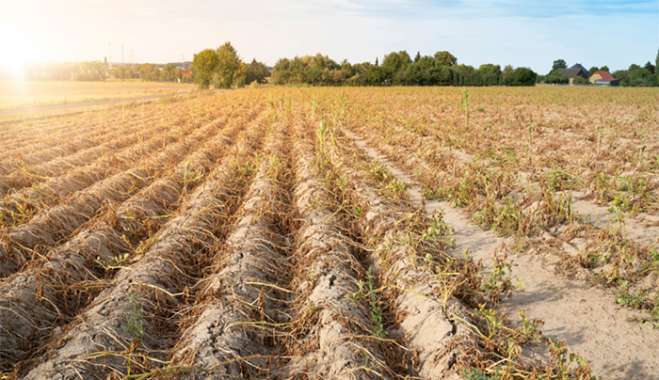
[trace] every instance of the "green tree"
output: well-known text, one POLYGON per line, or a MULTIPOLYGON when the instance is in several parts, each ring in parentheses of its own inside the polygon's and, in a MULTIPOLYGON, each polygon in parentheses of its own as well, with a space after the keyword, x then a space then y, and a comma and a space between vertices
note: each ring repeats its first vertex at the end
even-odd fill
POLYGON ((117 65, 113 66, 112 72, 112 76, 117 79, 131 79, 132 77, 132 71, 129 65, 125 65, 121 64, 123 65, 117 65))
POLYGON ((417 59, 416 58, 414 63, 407 66, 404 76, 406 84, 415 85, 433 85, 438 83, 439 79, 436 64, 433 58, 429 56, 424 56, 417 59))
POLYGON ((551 71, 545 76, 544 81, 545 83, 556 84, 567 84, 570 80, 565 76, 564 71, 567 67, 566 61, 562 59, 558 59, 553 62, 551 71))
POLYGON ((384 79, 388 85, 394 83, 398 84, 404 82, 404 72, 407 66, 411 64, 412 61, 409 55, 406 51, 400 51, 398 52, 392 52, 386 55, 381 65, 381 68, 384 75, 384 79))
POLYGON ((353 65, 353 69, 355 74, 351 80, 352 84, 357 84, 371 86, 375 86, 382 85, 384 80, 384 74, 383 74, 380 66, 372 64, 369 62, 365 62, 365 63, 353 65))
POLYGON ((192 64, 193 78, 194 82, 203 88, 208 88, 219 63, 218 57, 215 51, 211 49, 206 49, 194 55, 192 64))
POLYGON ((558 70, 561 69, 565 69, 567 68, 567 64, 565 60, 561 59, 558 59, 554 61, 552 65, 552 71, 558 70))
POLYGON ((600 70, 597 66, 593 66, 588 69, 588 70, 591 75, 600 70))
POLYGON ((232 86, 235 87, 240 88, 238 87, 243 87, 248 83, 247 80, 247 73, 248 65, 244 63, 241 63, 238 69, 234 74, 233 82, 232 86))
POLYGON ((499 65, 489 64, 484 64, 479 67, 478 72, 480 79, 482 85, 490 86, 491 85, 498 85, 500 82, 502 73, 499 65))
POLYGON ((160 72, 160 80, 163 81, 176 81, 179 75, 179 71, 175 64, 171 63, 169 63, 164 66, 160 72))
POLYGON ((626 75, 622 82, 623 85, 628 86, 656 86, 658 81, 657 76, 652 73, 651 71, 644 67, 638 66, 640 65, 632 64, 627 71, 626 75))
POLYGON ((158 81, 160 78, 160 72, 158 68, 155 64, 150 64, 146 63, 148 64, 143 64, 139 65, 139 69, 138 70, 140 78, 145 81, 158 81))
POLYGON ((574 84, 579 85, 589 85, 591 84, 589 80, 585 78, 581 77, 576 77, 574 80, 574 84))
POLYGON ((644 65, 644 68, 650 72, 650 73, 655 74, 655 69, 656 69, 654 65, 649 61, 644 65))
POLYGON ((454 80, 455 85, 475 86, 479 86, 482 84, 479 75, 477 71, 474 67, 467 65, 461 64, 450 67, 454 72, 454 80))
POLYGON ((515 86, 531 86, 535 85, 536 81, 537 74, 532 70, 528 68, 523 67, 519 67, 513 70, 512 78, 513 76, 512 85, 515 86))
POLYGON ((291 62, 288 58, 279 59, 273 68, 271 78, 272 83, 280 85, 290 83, 291 67, 291 62))
POLYGON ((514 71, 512 66, 510 65, 506 65, 503 70, 502 73, 501 80, 502 84, 509 86, 513 84, 514 78, 514 71))
POLYGON ((211 81, 216 88, 230 88, 236 84, 241 66, 241 61, 235 49, 230 42, 227 42, 219 47, 216 52, 217 56, 217 65, 211 81))
POLYGON ((625 84, 626 86, 627 78, 627 70, 618 70, 612 73, 613 77, 619 80, 620 84, 624 86, 625 84))
POLYGON ((270 74, 267 66, 264 64, 253 59, 251 63, 246 67, 246 83, 250 84, 254 82, 259 83, 265 83, 267 78, 270 74))
POLYGON ((340 68, 332 70, 333 76, 332 80, 334 84, 345 84, 351 78, 356 74, 354 67, 345 59, 340 63, 340 68))
POLYGON ((322 85, 328 85, 343 84, 341 83, 353 74, 349 64, 341 66, 327 56, 318 54, 314 56, 295 57, 291 60, 287 59, 280 59, 274 67, 272 72, 271 79, 274 84, 299 84, 322 85))
POLYGON ((456 57, 449 52, 447 51, 439 51, 434 54, 434 58, 436 62, 440 65, 447 66, 451 66, 456 65, 458 61, 456 57))
POLYGON ((554 84, 565 84, 569 83, 569 78, 566 77, 563 72, 561 68, 557 70, 553 70, 548 74, 545 77, 545 83, 554 84))

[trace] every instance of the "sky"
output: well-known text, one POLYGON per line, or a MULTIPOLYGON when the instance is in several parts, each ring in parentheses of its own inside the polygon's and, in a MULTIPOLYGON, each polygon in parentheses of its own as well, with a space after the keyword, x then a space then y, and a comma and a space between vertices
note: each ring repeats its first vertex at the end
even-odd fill
POLYGON ((582 63, 585 67, 607 65, 612 69, 626 68, 632 63, 654 62, 659 46, 659 0, 364 0, 261 0, 257 1, 195 0, 24 0, 18 1, 4 0, 0 20, 0 61, 14 65, 37 62, 62 62, 109 59, 116 62, 165 62, 191 60, 195 52, 230 40, 244 60, 258 59, 272 66, 279 58, 300 55, 323 53, 338 61, 346 59, 351 62, 372 61, 390 51, 407 50, 412 56, 417 52, 430 55, 439 50, 449 50, 463 63, 476 66, 483 63, 531 67, 540 73, 548 72, 554 59, 563 58, 570 64, 582 63))

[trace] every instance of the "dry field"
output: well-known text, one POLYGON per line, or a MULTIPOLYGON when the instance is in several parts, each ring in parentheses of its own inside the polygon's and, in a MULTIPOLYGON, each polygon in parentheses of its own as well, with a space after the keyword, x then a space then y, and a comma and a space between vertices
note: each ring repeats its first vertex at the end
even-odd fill
POLYGON ((659 379, 659 93, 656 89, 540 88, 393 88, 245 89, 10 123, 0 126, 0 327, 0 378, 49 379, 105 378, 421 379, 659 379))
POLYGON ((17 114, 24 117, 31 116, 41 116, 65 113, 75 109, 80 110, 85 109, 89 110, 93 107, 143 99, 150 99, 177 94, 187 93, 194 90, 194 85, 164 82, 122 81, 91 82, 69 81, 22 81, 0 80, 0 121, 13 120, 18 118, 17 114))

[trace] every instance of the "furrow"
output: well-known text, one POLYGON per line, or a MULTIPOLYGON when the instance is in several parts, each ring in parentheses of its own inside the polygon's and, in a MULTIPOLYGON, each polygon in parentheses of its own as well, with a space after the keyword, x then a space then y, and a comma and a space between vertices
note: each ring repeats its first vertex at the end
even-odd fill
MULTIPOLYGON (((15 148, 8 152, 9 161, 29 155, 33 152, 37 152, 48 155, 48 150, 56 143, 73 140, 83 137, 90 137, 113 130, 113 122, 122 125, 127 125, 133 127, 139 127, 163 120, 163 113, 166 112, 175 117, 175 124, 182 123, 190 119, 185 115, 178 115, 194 107, 196 113, 203 109, 203 104, 196 100, 192 99, 182 102, 178 102, 173 105, 163 105, 159 104, 123 107, 107 110, 91 111, 71 116, 64 115, 47 118, 42 123, 54 123, 55 127, 49 128, 45 127, 41 124, 21 125, 14 129, 14 139, 18 144, 15 148), (63 125, 57 124, 62 121, 63 125), (35 135, 30 137, 31 133, 35 135)), ((0 164, 0 173, 2 169, 4 164, 0 164)))
POLYGON ((344 232, 346 227, 337 213, 331 194, 319 180, 311 145, 307 142, 307 138, 303 132, 295 138, 293 153, 296 158, 294 199, 300 226, 296 234, 295 263, 293 287, 295 291, 292 333, 289 351, 292 358, 284 373, 286 378, 368 379, 395 377, 386 363, 382 347, 377 343, 384 340, 377 336, 368 303, 373 295, 368 290, 365 270, 355 256, 351 240, 344 232))
MULTIPOLYGON (((26 146, 37 143, 43 143, 45 139, 63 138, 63 139, 85 133, 85 131, 89 131, 93 133, 107 126, 108 120, 133 121, 128 119, 135 119, 141 116, 144 120, 144 112, 135 111, 133 108, 126 111, 102 112, 89 112, 73 116, 67 115, 54 116, 36 120, 18 121, 4 128, 3 142, 12 141, 16 140, 21 145, 15 149, 20 149, 20 146, 26 146)), ((149 119, 155 118, 152 114, 148 114, 149 119)))
POLYGON ((276 343, 281 324, 287 322, 286 306, 288 293, 284 290, 288 269, 286 253, 286 221, 280 218, 287 213, 283 182, 285 178, 287 161, 282 160, 285 138, 283 126, 275 125, 266 142, 265 153, 239 213, 238 217, 221 249, 215 255, 212 273, 203 279, 197 300, 184 324, 185 328, 179 341, 173 349, 172 366, 181 370, 185 368, 186 376, 194 379, 219 378, 252 378, 270 373, 277 360, 278 352, 276 343))
MULTIPOLYGON (((563 278, 556 273, 558 267, 565 261, 558 256, 537 254, 520 254, 508 258, 512 277, 524 287, 512 293, 509 298, 502 301, 498 309, 511 315, 525 314, 530 318, 544 321, 541 330, 549 336, 566 342, 568 347, 589 360, 596 373, 606 374, 615 379, 623 379, 629 371, 644 373, 654 373, 658 364, 652 361, 651 348, 659 344, 659 338, 650 325, 639 325, 637 313, 615 305, 612 294, 579 280, 563 278), (627 348, 630 343, 639 349, 632 352, 627 348), (626 368, 632 362, 636 363, 636 369, 626 368)), ((428 217, 437 211, 442 211, 444 221, 451 226, 455 245, 450 252, 457 259, 467 251, 477 260, 482 261, 488 271, 495 270, 497 250, 505 248, 507 242, 490 231, 486 231, 471 222, 464 212, 453 207, 448 202, 426 201, 422 197, 417 205, 424 208, 428 217)), ((411 198, 417 199, 422 190, 420 185, 357 136, 347 133, 371 159, 386 166, 406 185, 411 198)), ((572 252, 574 248, 558 247, 572 252)), ((545 247, 549 252, 552 247, 545 247)))
MULTIPOLYGON (((137 127, 133 130, 121 130, 104 137, 101 140, 95 141, 93 146, 75 153, 57 158, 42 164, 30 167, 24 167, 13 172, 5 176, 0 176, 0 196, 3 196, 10 191, 15 191, 44 181, 51 177, 55 177, 90 163, 100 157, 109 155, 116 150, 124 148, 139 141, 141 133, 134 133, 143 131, 143 127, 137 127)), ((152 132, 156 134, 166 130, 167 127, 163 126, 152 132)))
POLYGON ((382 283, 388 290, 405 344, 418 355, 417 372, 423 378, 458 378, 454 364, 461 360, 460 355, 464 348, 475 345, 475 341, 470 330, 462 324, 456 322, 457 318, 464 320, 467 314, 461 302, 450 296, 445 299, 439 298, 445 291, 441 283, 428 265, 424 265, 425 259, 420 248, 422 244, 413 244, 414 240, 420 239, 401 222, 410 218, 410 212, 387 200, 377 193, 346 161, 336 150, 336 146, 330 146, 327 154, 339 172, 346 176, 352 186, 350 193, 353 204, 362 210, 362 217, 359 224, 370 248, 373 262, 382 283))
POLYGON ((113 272, 112 268, 120 265, 132 257, 136 245, 157 232, 167 219, 167 214, 175 208, 181 196, 185 191, 193 189, 205 178, 212 166, 226 150, 243 124, 235 123, 232 127, 222 130, 219 136, 213 138, 179 164, 168 177, 158 180, 120 205, 116 210, 110 210, 107 220, 103 218, 80 232, 68 242, 50 252, 42 263, 34 263, 26 270, 6 279, 0 286, 0 366, 0 370, 9 370, 14 362, 25 359, 54 327, 69 319, 97 293, 97 288, 85 285, 106 277, 113 272))
MULTIPOLYGON (((538 175, 518 168, 516 177, 497 193, 497 198, 503 203, 507 198, 517 199, 520 210, 520 229, 528 234, 568 222, 572 219, 561 215, 551 215, 562 211, 558 207, 562 203, 571 210, 580 221, 604 229, 616 228, 620 230, 626 238, 647 248, 651 248, 659 244, 659 228, 643 222, 643 216, 652 220, 651 215, 626 215, 623 223, 618 223, 620 216, 618 212, 612 212, 609 207, 600 206, 586 198, 594 195, 579 191, 558 191, 553 199, 545 189, 553 167, 543 167, 533 169, 542 173, 538 175)), ((447 194, 455 200, 455 195, 463 184, 468 184, 473 178, 462 179, 462 183, 451 183, 450 177, 460 178, 478 166, 482 166, 481 172, 505 170, 501 164, 487 158, 476 159, 456 148, 446 149, 433 137, 425 136, 423 131, 408 130, 397 126, 389 126, 389 142, 381 143, 377 135, 367 128, 358 128, 370 136, 373 143, 377 142, 379 148, 392 157, 397 157, 407 165, 418 168, 425 178, 432 179, 436 187, 453 187, 453 194, 447 194), (399 155, 401 146, 414 154, 406 155, 404 159, 399 155), (447 160, 445 155, 440 157, 441 150, 447 150, 454 158, 447 160), (443 181, 438 180, 443 177, 437 170, 437 165, 445 171, 443 181), (418 163, 420 159, 433 165, 418 163), (455 160, 454 164, 448 163, 455 160)), ((456 200, 473 211, 481 211, 480 216, 484 215, 483 210, 492 207, 483 207, 482 202, 475 198, 456 200)), ((650 207, 655 196, 647 194, 633 198, 630 202, 650 207)), ((482 187, 497 185, 494 183, 487 183, 482 187)), ((507 205, 497 205, 500 210, 507 205)), ((434 191, 432 184, 427 190, 434 191)))
POLYGON ((115 212, 115 223, 122 234, 133 241, 136 234, 140 236, 146 233, 150 235, 162 224, 160 219, 166 214, 171 205, 185 195, 191 188, 195 187, 204 180, 218 159, 235 141, 236 136, 259 114, 258 110, 254 112, 247 112, 243 114, 230 117, 226 125, 218 136, 208 143, 204 148, 197 151, 187 160, 178 165, 174 173, 167 177, 157 179, 147 187, 118 207, 115 212))
MULTIPOLYGON (((657 272, 652 253, 659 240, 659 228, 652 225, 653 216, 646 215, 646 222, 634 217, 621 220, 609 210, 585 200, 572 200, 573 192, 557 192, 519 176, 518 182, 524 182, 524 190, 514 189, 508 175, 494 175, 487 168, 467 167, 466 172, 456 173, 437 168, 444 162, 440 158, 417 151, 401 157, 400 148, 384 143, 373 137, 367 141, 411 173, 423 184, 422 192, 417 190, 415 196, 423 194, 428 198, 444 198, 452 202, 429 201, 437 207, 445 209, 452 205, 466 208, 470 218, 486 229, 491 230, 501 235, 527 239, 532 243, 550 241, 550 245, 564 246, 556 251, 559 257, 566 258, 567 277, 575 277, 575 268, 591 269, 591 281, 615 288, 617 293, 625 293, 630 284, 650 283, 657 272), (607 254, 597 253, 603 249, 607 254), (452 175, 460 180, 450 179, 452 175)), ((473 244, 464 244, 464 248, 477 248, 478 252, 472 250, 476 258, 493 258, 494 250, 490 248, 497 244, 483 232, 473 236, 473 244)), ((654 312, 657 304, 656 298, 650 294, 640 305, 642 309, 654 312)), ((359 145, 365 146, 366 142, 346 129, 344 133, 359 145)), ((447 217, 456 213, 444 210, 447 217)), ((544 246, 537 250, 549 252, 544 246)), ((646 288, 640 291, 647 295, 646 288)), ((363 147, 367 151, 371 148, 363 147)))
POLYGON ((8 231, 0 246, 0 277, 5 277, 19 269, 27 261, 34 257, 38 257, 43 250, 53 246, 73 232, 85 222, 92 218, 108 201, 120 202, 126 199, 153 180, 153 176, 182 157, 190 147, 197 143, 199 138, 203 138, 216 127, 215 123, 211 123, 198 129, 178 142, 167 145, 157 154, 148 158, 136 167, 107 178, 76 194, 65 203, 49 209, 37 215, 28 223, 19 226, 8 231))
MULTIPOLYGON (((77 169, 60 177, 55 177, 43 182, 7 195, 0 203, 0 223, 8 227, 15 227, 27 222, 36 214, 63 201, 69 195, 84 189, 97 182, 128 168, 141 157, 152 153, 158 149, 196 128, 196 124, 189 124, 179 129, 175 128, 169 130, 163 135, 154 134, 146 140, 140 140, 116 153, 111 152, 107 155, 99 158, 90 164, 77 169)), ((156 129, 161 129, 159 125, 156 129)))
POLYGON ((258 125, 252 125, 239 138, 238 145, 228 153, 225 160, 210 175, 208 180, 197 189, 183 205, 181 214, 168 222, 154 238, 153 243, 136 263, 119 271, 111 288, 104 290, 86 311, 79 316, 53 344, 38 366, 31 370, 23 379, 59 378, 75 378, 104 379, 111 374, 122 376, 127 374, 148 373, 152 368, 161 366, 165 350, 173 343, 175 329, 173 311, 185 298, 199 268, 205 266, 209 252, 230 216, 237 209, 244 190, 252 175, 249 164, 262 132, 258 125))
MULTIPOLYGON (((80 136, 76 136, 73 141, 68 141, 63 144, 59 144, 55 145, 51 143, 44 146, 45 150, 40 146, 22 146, 22 150, 29 152, 36 152, 26 155, 18 151, 6 156, 7 158, 0 162, 0 174, 6 175, 16 170, 34 165, 38 165, 60 157, 66 156, 97 145, 99 141, 103 141, 103 135, 112 131, 102 131, 98 132, 94 131, 94 133, 84 133, 80 136)), ((158 119, 155 117, 149 117, 144 120, 135 121, 133 128, 138 128, 149 121, 158 119)))

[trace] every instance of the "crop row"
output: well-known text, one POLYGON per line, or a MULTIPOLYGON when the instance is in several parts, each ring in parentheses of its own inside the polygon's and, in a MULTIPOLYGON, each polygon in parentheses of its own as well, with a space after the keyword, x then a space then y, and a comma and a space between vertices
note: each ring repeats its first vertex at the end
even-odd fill
MULTIPOLYGON (((142 142, 125 123, 116 131, 96 135, 101 145, 77 149, 35 165, 44 178, 14 189, 1 200, 4 219, 0 259, 0 368, 11 378, 281 378, 509 378, 590 379, 589 364, 552 337, 543 334, 542 320, 507 315, 505 310, 522 311, 526 305, 512 304, 536 296, 514 288, 511 273, 528 269, 554 287, 575 264, 580 281, 600 280, 627 281, 626 302, 635 302, 639 285, 644 292, 657 280, 650 250, 631 235, 580 219, 574 201, 565 189, 552 188, 536 164, 509 164, 486 152, 494 142, 473 125, 489 126, 499 138, 511 127, 516 140, 523 134, 509 124, 518 119, 485 100, 484 115, 465 115, 465 104, 455 107, 444 104, 460 91, 447 94, 390 89, 396 101, 383 97, 381 90, 272 89, 236 91, 188 101, 168 119, 149 125, 142 142), (539 252, 557 257, 548 268, 538 268, 539 252), (451 128, 432 128, 433 118, 446 117, 451 128), (465 140, 471 135, 482 139, 486 148, 465 140), (430 102, 439 96, 444 103, 434 110, 430 102), (188 111, 190 119, 175 119, 188 111)), ((587 135, 587 128, 574 124, 569 132, 543 121, 543 145, 547 136, 587 135)), ((615 332, 629 332, 628 340, 642 347, 654 338, 631 330, 634 323, 626 321, 615 332)), ((594 309, 587 317, 608 319, 623 315, 596 310, 597 300, 584 298, 577 310, 594 309)), ((519 106, 532 113, 540 112, 547 104, 537 100, 519 106)), ((612 341, 596 329, 584 335, 608 345, 612 341)), ((648 293, 643 293, 640 308, 649 311, 654 307, 648 293)), ((591 290, 594 297, 607 298, 600 288, 591 290)), ((646 120, 628 122, 649 129, 646 120)), ((638 220, 628 214, 626 229, 638 220)), ((652 368, 644 356, 639 368, 652 368)), ((570 318, 546 314, 562 323, 570 318)), ((523 149, 514 141, 509 149, 523 149)), ((535 150, 525 157, 541 157, 535 150)))
POLYGON ((238 205, 245 183, 252 175, 247 164, 263 131, 252 123, 238 138, 237 146, 226 152, 224 160, 209 174, 208 179, 191 194, 182 204, 178 215, 166 223, 143 249, 136 262, 118 271, 109 287, 98 295, 91 304, 61 338, 62 345, 46 355, 47 359, 27 374, 26 379, 49 377, 55 374, 72 375, 76 374, 84 377, 101 378, 114 370, 122 372, 141 371, 159 360, 159 351, 171 344, 171 337, 164 331, 177 331, 170 321, 195 274, 206 265, 215 234, 221 232, 222 227, 238 205))
POLYGON ((96 295, 98 287, 92 286, 94 282, 101 284, 102 280, 111 276, 118 266, 133 259, 127 254, 144 248, 143 244, 160 229, 186 192, 193 190, 205 177, 226 150, 243 124, 234 123, 225 127, 216 137, 212 137, 197 150, 190 154, 173 169, 121 204, 99 216, 94 223, 83 229, 67 243, 50 251, 44 259, 31 264, 29 268, 8 279, 0 286, 3 290, 0 303, 4 306, 0 315, 1 324, 7 329, 0 338, 3 348, 3 362, 9 363, 23 359, 38 346, 38 342, 56 326, 76 315, 78 311, 96 295), (21 315, 21 319, 15 320, 16 314, 21 315))

